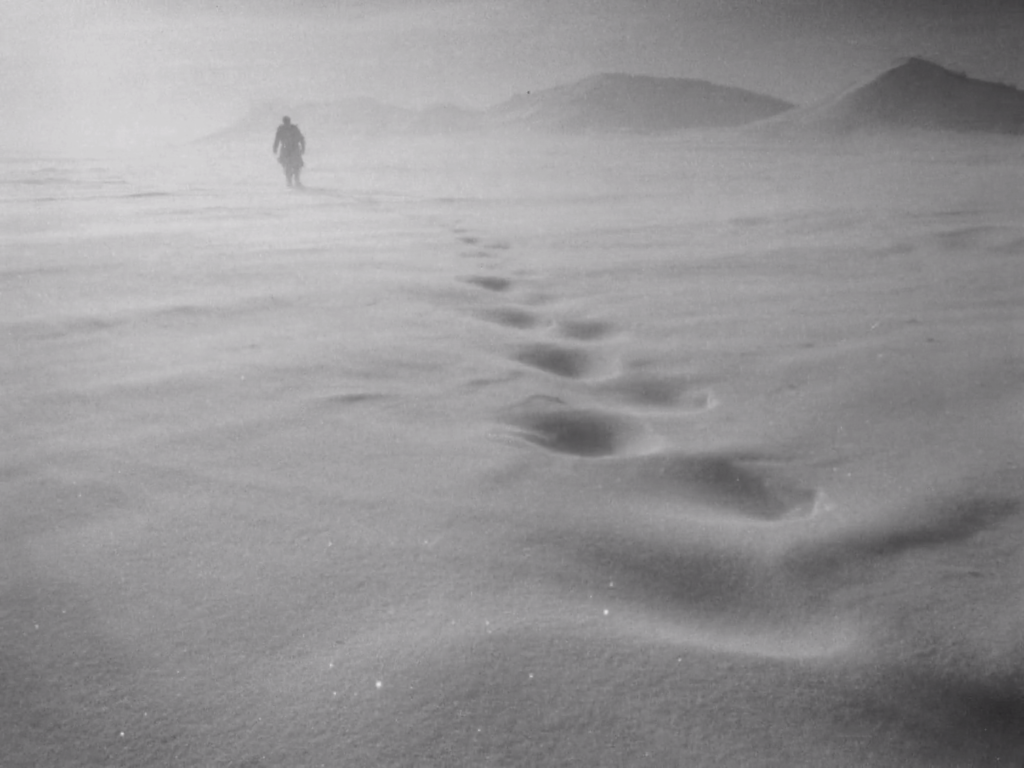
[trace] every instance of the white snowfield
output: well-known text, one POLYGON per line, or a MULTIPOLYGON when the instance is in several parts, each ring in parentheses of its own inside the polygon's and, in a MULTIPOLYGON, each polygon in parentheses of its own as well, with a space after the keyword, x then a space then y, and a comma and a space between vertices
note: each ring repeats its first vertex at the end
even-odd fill
POLYGON ((990 766, 1024 762, 1024 144, 993 138, 874 139, 804 148, 730 136, 332 141, 310 133, 303 192, 287 189, 268 146, 266 142, 204 145, 156 158, 123 161, 6 159, 0 181, 0 764, 15 767, 586 766, 990 766))

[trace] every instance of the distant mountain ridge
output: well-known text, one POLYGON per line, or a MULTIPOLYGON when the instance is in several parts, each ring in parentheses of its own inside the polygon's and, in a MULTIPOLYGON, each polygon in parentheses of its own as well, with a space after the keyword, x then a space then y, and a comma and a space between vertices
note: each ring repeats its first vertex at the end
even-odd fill
POLYGON ((866 132, 944 131, 957 133, 978 132, 1015 135, 1024 134, 1024 92, 1012 86, 978 80, 918 57, 911 57, 902 61, 868 82, 806 107, 795 109, 765 122, 762 127, 776 132, 795 131, 816 133, 820 135, 842 135, 866 132))
POLYGON ((575 83, 517 96, 489 110, 487 116, 492 123, 565 133, 614 132, 651 134, 691 129, 732 127, 746 124, 778 114, 793 107, 791 103, 753 92, 700 80, 658 77, 614 73, 595 75, 575 83))
POLYGON ((698 129, 740 128, 768 135, 833 137, 862 133, 895 133, 911 131, 978 132, 1024 136, 1024 92, 1012 86, 978 80, 918 57, 906 58, 871 80, 803 108, 766 95, 700 80, 614 73, 598 74, 570 84, 519 94, 487 110, 471 110, 445 103, 421 109, 407 109, 364 98, 292 105, 266 104, 256 107, 242 119, 212 138, 268 134, 284 114, 289 114, 310 136, 413 136, 522 131, 561 134, 659 134, 698 129))
POLYGON ((289 105, 266 103, 255 107, 249 114, 214 137, 227 137, 267 131, 286 113, 306 131, 323 134, 358 135, 429 135, 489 131, 521 130, 558 133, 627 133, 652 134, 699 128, 734 127, 769 117, 792 108, 792 104, 761 94, 699 80, 620 74, 598 74, 577 82, 516 96, 487 110, 472 111, 444 103, 417 110, 389 105, 367 98, 289 105))

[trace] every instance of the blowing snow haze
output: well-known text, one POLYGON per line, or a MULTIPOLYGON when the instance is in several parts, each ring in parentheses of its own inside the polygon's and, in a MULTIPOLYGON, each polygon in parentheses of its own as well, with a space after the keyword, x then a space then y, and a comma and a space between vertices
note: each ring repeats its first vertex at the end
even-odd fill
POLYGON ((79 768, 570 768, 950 768, 1024 765, 1024 161, 1020 0, 544 0, 0 0, 0 413, 0 767, 79 768), (309 141, 299 190, 294 132, 282 157, 270 151, 285 114, 309 141))
MULTIPOLYGON (((411 117, 433 131, 470 128, 476 118, 462 113, 484 111, 512 96, 586 82, 600 73, 622 73, 674 80, 705 81, 804 106, 847 89, 910 53, 967 71, 979 79, 1019 84, 1024 76, 1017 50, 1024 30, 1018 7, 1002 2, 875 2, 743 1, 627 2, 560 0, 535 5, 507 0, 412 2, 236 2, 143 0, 139 2, 67 3, 60 0, 10 0, 0 7, 0 93, 9 117, 0 127, 0 146, 9 150, 116 151, 188 140, 229 127, 259 103, 317 104, 366 98, 421 113, 428 105, 452 105, 411 117)), ((634 130, 631 120, 662 131, 655 116, 626 116, 615 110, 604 118, 604 128, 634 130)), ((536 122, 565 126, 602 121, 597 114, 547 115, 537 108, 536 122)), ((654 79, 630 85, 630 99, 642 88, 660 88, 654 79)), ((411 116, 385 115, 385 124, 411 116)), ((681 117, 661 115, 670 124, 681 117)))

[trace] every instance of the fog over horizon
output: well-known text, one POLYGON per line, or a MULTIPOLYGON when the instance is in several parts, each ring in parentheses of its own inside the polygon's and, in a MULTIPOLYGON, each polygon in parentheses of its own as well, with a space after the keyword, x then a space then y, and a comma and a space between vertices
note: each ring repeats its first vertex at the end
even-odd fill
POLYGON ((116 0, 69 4, 53 0, 13 0, 0 9, 0 94, 13 118, 1 124, 0 151, 120 151, 186 141, 222 128, 262 101, 296 103, 368 96, 390 104, 413 107, 445 102, 476 109, 492 106, 520 92, 563 84, 603 71, 703 79, 805 104, 857 83, 904 56, 921 55, 976 77, 1019 85, 1024 84, 1024 62, 1016 44, 1024 28, 1022 12, 1005 2, 821 2, 774 0, 770 2, 587 2, 559 0, 536 7, 507 0, 414 2, 233 2, 148 0, 140 4, 116 0))

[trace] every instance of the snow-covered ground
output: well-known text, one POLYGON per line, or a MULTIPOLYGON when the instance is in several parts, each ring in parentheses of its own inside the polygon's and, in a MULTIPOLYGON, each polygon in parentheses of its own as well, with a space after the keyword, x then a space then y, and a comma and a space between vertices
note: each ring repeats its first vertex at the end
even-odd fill
POLYGON ((947 766, 1021 764, 1024 753, 1024 145, 975 139, 797 148, 724 138, 336 141, 310 136, 304 192, 288 190, 270 152, 271 127, 264 145, 202 145, 143 160, 5 159, 0 184, 0 740, 4 766, 439 766, 947 766))

